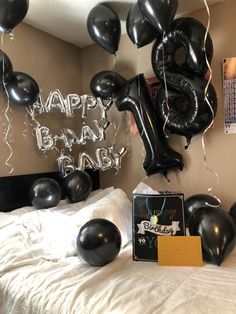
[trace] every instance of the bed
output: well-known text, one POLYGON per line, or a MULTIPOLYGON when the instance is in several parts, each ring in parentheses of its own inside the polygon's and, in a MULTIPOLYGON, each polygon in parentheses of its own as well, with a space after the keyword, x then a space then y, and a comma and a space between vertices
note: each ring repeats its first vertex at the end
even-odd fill
MULTIPOLYGON (((27 196, 24 201, 14 200, 18 207, 13 209, 13 204, 9 206, 1 191, 0 237, 0 314, 7 314, 81 314, 95 314, 112 313, 116 314, 131 313, 141 314, 166 313, 236 313, 236 250, 218 267, 207 263, 202 267, 168 267, 160 266, 154 262, 138 262, 132 260, 132 204, 122 189, 111 187, 104 189, 99 189, 98 178, 94 178, 94 190, 85 201, 69 204, 65 198, 55 207, 43 210, 37 210, 27 203, 27 196), (79 230, 84 223, 93 218, 105 218, 114 222, 120 230, 122 237, 121 249, 117 259, 102 267, 91 267, 81 258, 75 246, 75 240, 79 230)), ((18 189, 22 178, 18 177, 0 178, 0 189, 4 192, 5 183, 10 180, 8 187, 11 192, 17 182, 18 189)), ((30 176, 28 184, 33 180, 30 176)))

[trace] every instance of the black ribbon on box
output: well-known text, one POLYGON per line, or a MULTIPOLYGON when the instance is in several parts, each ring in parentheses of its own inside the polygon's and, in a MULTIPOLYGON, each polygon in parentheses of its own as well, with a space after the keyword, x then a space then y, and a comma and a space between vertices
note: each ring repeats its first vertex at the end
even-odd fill
POLYGON ((184 208, 184 196, 182 193, 162 192, 159 194, 133 194, 133 259, 139 261, 158 261, 157 250, 157 236, 172 236, 185 235, 184 208))

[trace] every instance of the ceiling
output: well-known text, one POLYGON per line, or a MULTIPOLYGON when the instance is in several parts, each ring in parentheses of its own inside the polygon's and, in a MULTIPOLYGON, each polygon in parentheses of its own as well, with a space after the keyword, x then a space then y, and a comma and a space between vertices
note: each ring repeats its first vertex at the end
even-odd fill
MULTIPOLYGON (((29 0, 29 9, 25 18, 24 22, 59 38, 63 40, 71 43, 81 48, 91 45, 93 42, 90 37, 87 30, 87 17, 91 9, 98 3, 106 3, 116 11, 120 18, 122 26, 122 33, 125 33, 125 21, 130 7, 137 0, 112 0, 108 1, 104 0, 29 0)), ((177 15, 185 14, 205 6, 204 5, 204 0, 179 0, 177 15)), ((228 0, 207 0, 208 5, 218 2, 226 1, 228 0)))

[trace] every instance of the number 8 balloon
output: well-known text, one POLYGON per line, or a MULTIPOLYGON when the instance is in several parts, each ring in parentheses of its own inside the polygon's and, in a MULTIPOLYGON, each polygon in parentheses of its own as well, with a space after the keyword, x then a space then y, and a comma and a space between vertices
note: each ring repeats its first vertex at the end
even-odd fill
POLYGON ((158 94, 156 104, 158 113, 166 123, 167 128, 174 133, 185 136, 189 144, 192 136, 202 132, 208 127, 213 120, 217 109, 217 99, 214 87, 210 83, 206 93, 205 90, 208 82, 204 77, 208 69, 206 59, 210 64, 213 54, 213 46, 209 33, 206 39, 205 48, 204 45, 204 39, 206 32, 205 27, 198 21, 192 18, 181 18, 175 20, 172 24, 170 31, 165 34, 162 38, 159 37, 154 44, 152 51, 152 64, 154 71, 158 78, 164 81, 164 73, 168 89, 168 101, 166 98, 166 91, 164 87, 161 87, 158 94), (185 55, 185 59, 183 63, 179 64, 176 60, 177 49, 183 48, 185 55), (207 96, 208 102, 206 101, 207 96))

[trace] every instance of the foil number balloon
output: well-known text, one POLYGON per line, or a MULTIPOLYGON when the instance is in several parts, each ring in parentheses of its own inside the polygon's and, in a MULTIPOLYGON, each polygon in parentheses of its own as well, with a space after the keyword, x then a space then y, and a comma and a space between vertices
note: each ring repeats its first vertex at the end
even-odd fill
POLYGON ((190 144, 191 137, 204 131, 212 122, 216 113, 217 105, 216 93, 214 88, 210 83, 207 92, 206 89, 208 82, 204 77, 208 69, 206 59, 210 64, 213 54, 213 50, 212 41, 209 34, 208 34, 204 48, 204 41, 206 30, 204 26, 196 20, 191 18, 181 18, 175 20, 172 24, 170 31, 165 34, 162 38, 158 38, 154 44, 152 52, 152 65, 155 73, 163 82, 165 74, 168 90, 168 97, 166 97, 166 91, 164 87, 160 88, 157 99, 157 109, 159 114, 166 123, 167 127, 174 133, 185 136, 190 144), (177 60, 176 56, 178 49, 183 49, 184 53, 184 61, 177 60))

